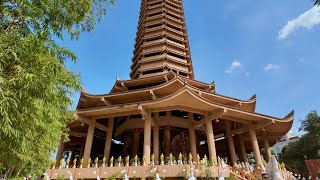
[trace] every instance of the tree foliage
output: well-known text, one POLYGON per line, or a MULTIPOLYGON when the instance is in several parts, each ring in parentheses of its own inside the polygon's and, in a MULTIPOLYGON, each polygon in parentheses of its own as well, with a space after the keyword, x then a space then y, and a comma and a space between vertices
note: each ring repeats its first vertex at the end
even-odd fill
POLYGON ((315 5, 320 6, 320 0, 313 0, 315 5))
POLYGON ((302 174, 308 172, 305 162, 305 160, 312 159, 320 159, 320 117, 316 111, 312 111, 307 115, 305 119, 301 121, 301 126, 299 130, 306 133, 297 141, 291 143, 283 148, 280 157, 280 161, 284 162, 288 166, 297 170, 302 174))
POLYGON ((57 146, 62 135, 67 131, 66 126, 73 120, 73 113, 68 110, 73 101, 69 97, 80 88, 79 76, 65 68, 65 62, 70 59, 75 62, 77 58, 72 52, 56 44, 54 38, 67 38, 78 39, 82 31, 92 31, 95 24, 105 15, 108 4, 113 4, 115 0, 2 0, 0 6, 0 103, 0 174, 2 169, 10 177, 34 173, 48 166, 50 156, 57 146))

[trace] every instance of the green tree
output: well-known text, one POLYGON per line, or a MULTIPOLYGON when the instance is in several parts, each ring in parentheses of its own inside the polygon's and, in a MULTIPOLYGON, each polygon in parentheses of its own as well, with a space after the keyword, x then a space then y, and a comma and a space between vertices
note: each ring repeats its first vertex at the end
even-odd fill
POLYGON ((313 0, 315 5, 320 6, 320 0, 313 0))
POLYGON ((72 52, 58 45, 54 40, 56 38, 61 39, 65 38, 78 39, 81 32, 93 30, 96 23, 103 18, 109 5, 114 3, 115 0, 2 0, 0 6, 0 127, 0 169, 10 177, 24 176, 38 171, 48 167, 51 153, 55 150, 59 143, 59 139, 67 132, 67 124, 73 120, 73 112, 67 110, 73 102, 70 98, 72 94, 80 89, 79 76, 66 68, 65 63, 69 59, 76 62, 77 58, 72 52))
POLYGON ((312 111, 307 115, 305 119, 301 121, 301 126, 299 130, 306 133, 297 141, 291 143, 285 147, 284 147, 280 156, 280 161, 284 162, 287 166, 297 170, 302 174, 308 172, 305 162, 305 160, 310 159, 320 159, 320 117, 316 111, 312 111))

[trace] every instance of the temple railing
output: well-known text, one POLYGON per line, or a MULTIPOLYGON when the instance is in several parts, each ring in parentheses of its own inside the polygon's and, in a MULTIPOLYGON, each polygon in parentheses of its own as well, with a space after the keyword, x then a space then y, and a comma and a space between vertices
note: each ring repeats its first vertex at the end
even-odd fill
POLYGON ((178 160, 176 160, 171 153, 166 162, 163 155, 160 156, 160 163, 155 162, 154 154, 151 157, 151 163, 147 165, 143 156, 141 163, 136 155, 131 161, 129 156, 123 159, 120 155, 116 161, 112 156, 107 164, 106 157, 100 160, 97 158, 92 162, 90 158, 87 162, 88 166, 84 167, 84 160, 82 159, 77 163, 77 159, 73 160, 71 165, 69 160, 67 160, 64 166, 62 160, 60 161, 58 167, 55 161, 45 174, 50 179, 79 179, 120 178, 154 178, 158 177, 162 178, 169 177, 183 177, 187 178, 192 177, 220 177, 221 175, 225 177, 230 177, 231 167, 219 162, 219 165, 215 165, 205 156, 201 159, 199 155, 197 156, 195 161, 193 161, 193 157, 189 155, 188 159, 184 158, 180 152, 178 160))

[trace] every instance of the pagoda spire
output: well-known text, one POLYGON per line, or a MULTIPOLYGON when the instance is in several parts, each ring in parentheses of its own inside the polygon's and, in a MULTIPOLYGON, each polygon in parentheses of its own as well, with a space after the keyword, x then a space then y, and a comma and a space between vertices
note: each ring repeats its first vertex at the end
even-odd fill
POLYGON ((133 54, 130 77, 133 79, 142 78, 164 74, 171 71, 178 75, 193 79, 194 77, 190 51, 182 2, 182 0, 142 0, 141 4, 140 13, 133 54))

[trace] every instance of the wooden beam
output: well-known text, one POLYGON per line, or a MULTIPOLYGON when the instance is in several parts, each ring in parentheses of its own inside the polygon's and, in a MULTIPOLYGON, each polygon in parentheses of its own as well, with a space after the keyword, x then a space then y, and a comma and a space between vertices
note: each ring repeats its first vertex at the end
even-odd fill
POLYGON ((273 124, 273 122, 268 122, 266 123, 254 125, 251 125, 240 128, 232 131, 233 134, 239 134, 244 133, 249 131, 249 129, 255 129, 253 130, 265 128, 273 124))
POLYGON ((108 114, 109 115, 100 115, 92 116, 92 118, 99 119, 114 117, 122 116, 126 116, 135 115, 140 113, 140 111, 136 110, 134 111, 120 112, 108 114))
POLYGON ((151 113, 142 107, 142 105, 140 105, 139 104, 138 109, 143 117, 144 120, 144 118, 148 118, 151 120, 151 124, 153 127, 156 123, 152 117, 151 118, 151 113))
POLYGON ((166 74, 164 77, 166 82, 168 82, 168 78, 166 74))
POLYGON ((68 132, 69 136, 78 137, 86 137, 87 135, 87 133, 75 132, 72 131, 68 132))
POLYGON ((150 90, 150 93, 154 101, 155 99, 156 101, 157 97, 153 91, 154 90, 150 90))
POLYGON ((128 91, 128 89, 126 85, 122 82, 121 83, 121 87, 126 91, 128 91))
POLYGON ((100 123, 95 122, 95 121, 85 117, 77 115, 77 120, 78 120, 89 125, 95 124, 95 128, 97 128, 106 132, 110 131, 109 130, 108 127, 100 123))
POLYGON ((104 98, 103 96, 101 99, 102 103, 103 101, 105 105, 110 106, 112 105, 112 103, 104 98))
POLYGON ((120 90, 120 91, 124 91, 125 90, 121 87, 117 85, 113 88, 120 90))
POLYGON ((225 137, 225 134, 223 133, 215 135, 214 134, 214 139, 216 139, 220 138, 225 137))
POLYGON ((106 126, 100 123, 97 123, 96 121, 96 127, 95 125, 96 128, 104 131, 107 132, 109 131, 109 128, 106 126))
POLYGON ((138 105, 138 109, 141 114, 144 118, 148 118, 148 116, 150 116, 149 112, 146 111, 148 110, 146 110, 141 106, 143 105, 138 105))
POLYGON ((189 112, 195 113, 198 114, 203 115, 207 112, 205 111, 196 109, 188 107, 182 106, 168 106, 166 107, 152 109, 152 108, 149 109, 153 112, 160 112, 164 111, 179 110, 189 112))
POLYGON ((229 116, 224 116, 223 119, 226 120, 237 122, 243 123, 246 124, 250 124, 255 121, 243 119, 229 116))
POLYGON ((77 115, 77 118, 76 119, 84 123, 89 125, 94 123, 93 120, 90 119, 82 116, 77 115))
POLYGON ((219 118, 228 112, 227 111, 226 109, 222 109, 214 112, 208 112, 205 118, 202 120, 194 122, 194 128, 196 128, 205 124, 207 120, 208 121, 213 121, 211 120, 219 118))

